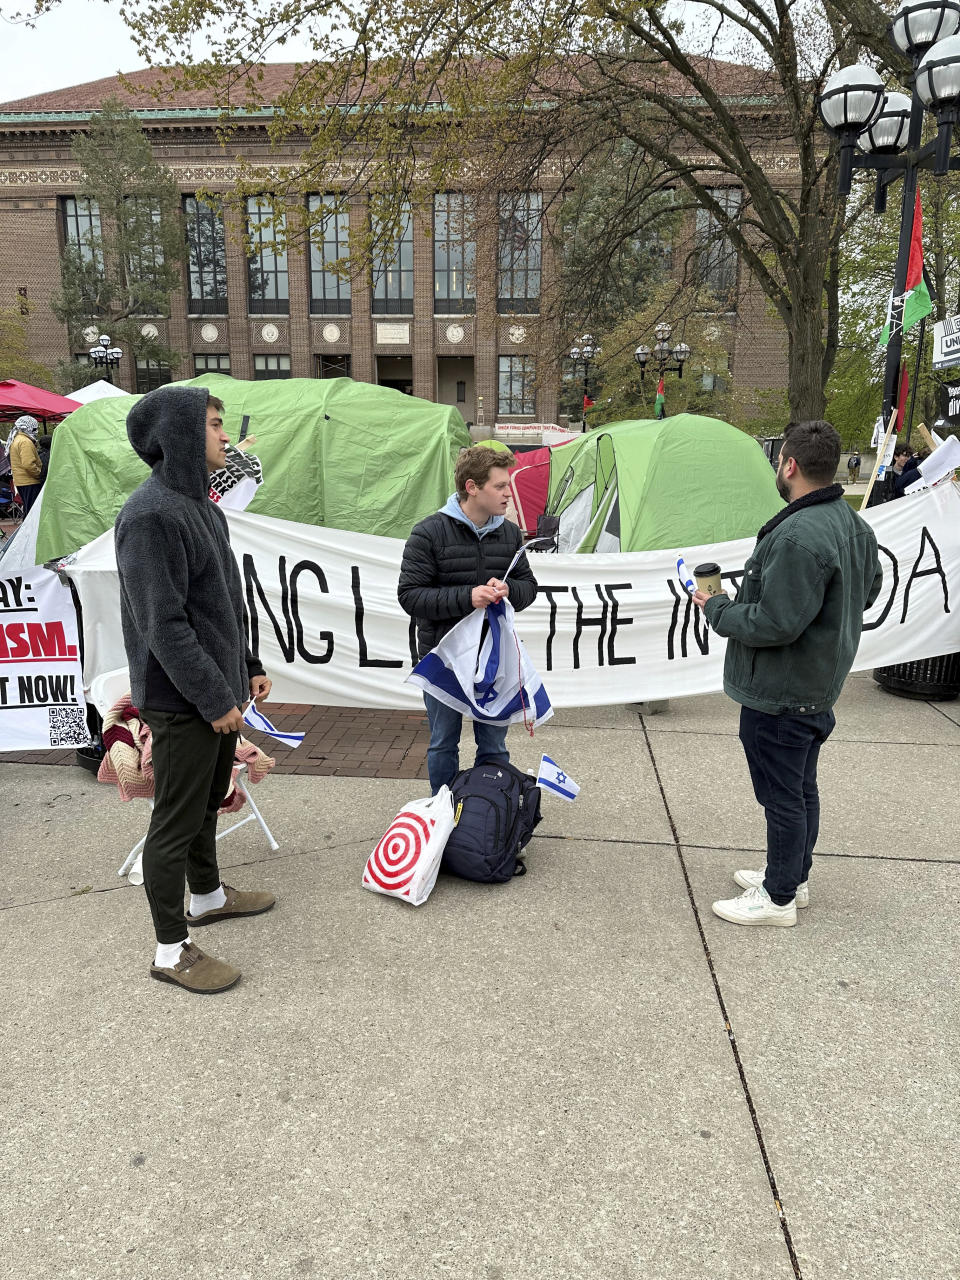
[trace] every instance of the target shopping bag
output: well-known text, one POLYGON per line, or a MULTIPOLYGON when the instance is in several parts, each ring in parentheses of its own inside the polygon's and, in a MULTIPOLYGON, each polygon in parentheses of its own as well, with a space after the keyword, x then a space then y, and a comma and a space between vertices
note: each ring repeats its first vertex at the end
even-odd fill
POLYGON ((453 801, 449 788, 444 787, 432 798, 413 801, 397 814, 368 860, 363 873, 362 885, 372 891, 399 898, 418 906, 426 902, 436 882, 443 852, 454 825, 453 801))

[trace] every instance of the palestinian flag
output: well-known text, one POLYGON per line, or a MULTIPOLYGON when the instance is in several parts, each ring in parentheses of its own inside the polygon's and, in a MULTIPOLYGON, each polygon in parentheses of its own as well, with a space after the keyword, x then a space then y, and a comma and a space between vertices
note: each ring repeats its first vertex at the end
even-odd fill
POLYGON ((666 417, 665 406, 665 388, 663 375, 661 375, 658 385, 654 408, 655 408, 655 418, 660 419, 666 417))
POLYGON ((584 412, 590 408, 594 407, 595 402, 585 393, 583 397, 583 406, 584 412))
MULTIPOLYGON (((916 323, 931 312, 932 304, 923 276, 922 223, 920 193, 918 188, 916 196, 913 227, 904 296, 900 301, 902 308, 902 327, 904 334, 916 323)), ((894 312, 894 300, 892 292, 887 312, 887 322, 880 336, 880 346, 886 346, 890 338, 891 322, 894 312)))

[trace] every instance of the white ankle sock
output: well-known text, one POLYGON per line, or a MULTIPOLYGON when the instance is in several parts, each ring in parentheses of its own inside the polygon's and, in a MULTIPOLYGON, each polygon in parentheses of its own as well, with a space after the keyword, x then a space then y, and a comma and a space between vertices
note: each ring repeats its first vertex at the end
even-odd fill
POLYGON ((195 917, 208 911, 223 907, 227 901, 222 884, 214 891, 206 894, 190 894, 189 914, 195 917))
POLYGON ((154 963, 156 967, 173 968, 179 960, 181 949, 191 941, 189 935, 183 941, 170 944, 158 943, 154 963))

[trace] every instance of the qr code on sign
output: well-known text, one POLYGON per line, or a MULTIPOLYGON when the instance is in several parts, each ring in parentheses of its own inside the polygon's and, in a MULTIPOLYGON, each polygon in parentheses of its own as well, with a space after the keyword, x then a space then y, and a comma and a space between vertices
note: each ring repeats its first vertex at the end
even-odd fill
POLYGON ((52 707, 48 709, 50 743, 51 747, 84 745, 89 742, 89 736, 84 707, 52 707))

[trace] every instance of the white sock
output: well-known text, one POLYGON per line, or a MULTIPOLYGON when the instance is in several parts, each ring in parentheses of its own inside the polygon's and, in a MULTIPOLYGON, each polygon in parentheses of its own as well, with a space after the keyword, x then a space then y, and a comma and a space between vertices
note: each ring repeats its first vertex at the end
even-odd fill
POLYGON ((216 890, 210 893, 197 895, 190 893, 189 914, 195 917, 208 911, 223 907, 226 902, 225 892, 221 883, 216 890))
POLYGON ((183 941, 170 944, 158 943, 154 963, 156 967, 173 968, 179 960, 182 947, 189 944, 191 940, 189 934, 183 941))

